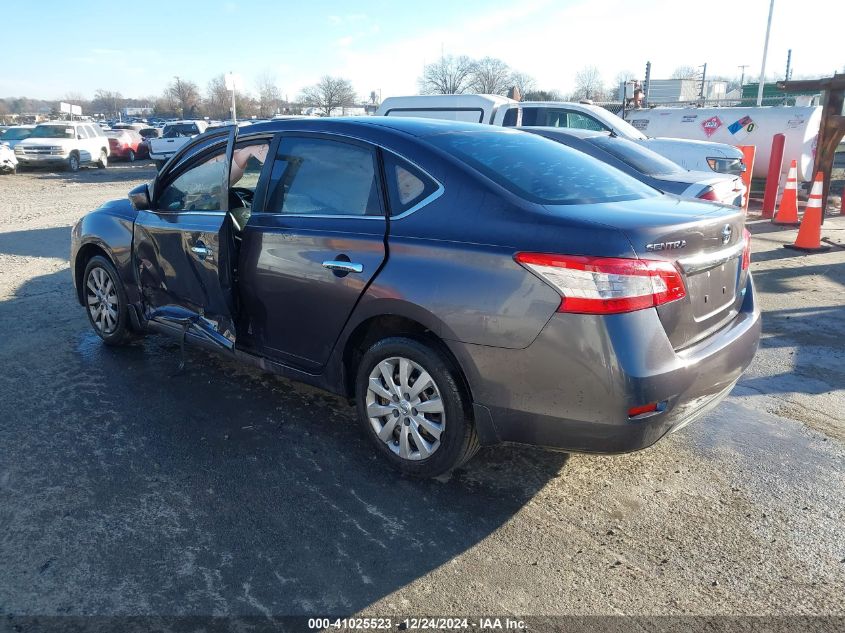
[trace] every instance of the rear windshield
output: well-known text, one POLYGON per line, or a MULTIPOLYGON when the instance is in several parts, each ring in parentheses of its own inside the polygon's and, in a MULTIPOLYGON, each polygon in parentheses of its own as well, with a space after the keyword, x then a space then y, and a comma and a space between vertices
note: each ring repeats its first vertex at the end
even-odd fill
POLYGON ((685 171, 681 166, 655 152, 632 141, 620 137, 613 138, 606 136, 598 136, 584 139, 624 162, 643 174, 655 176, 677 173, 685 171))
POLYGON ((162 136, 166 138, 173 138, 181 136, 191 136, 199 133, 198 129, 195 124, 176 124, 172 125, 165 125, 162 136))
POLYGON ((38 125, 32 132, 29 138, 75 138, 75 132, 73 127, 60 125, 38 125))
POLYGON ((10 128, 0 132, 0 140, 20 140, 28 138, 32 132, 32 128, 10 128))
POLYGON ((612 167, 576 150, 539 136, 523 132, 499 129, 479 131, 439 134, 426 137, 427 141, 461 160, 513 193, 530 201, 545 204, 581 204, 632 200, 661 195, 657 191, 612 167))

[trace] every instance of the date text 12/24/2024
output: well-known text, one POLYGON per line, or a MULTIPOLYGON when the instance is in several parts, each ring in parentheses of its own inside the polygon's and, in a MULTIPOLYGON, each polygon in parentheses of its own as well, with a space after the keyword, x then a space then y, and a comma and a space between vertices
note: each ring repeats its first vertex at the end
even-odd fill
POLYGON ((395 628, 400 631, 407 630, 452 630, 473 629, 479 631, 514 630, 523 631, 527 630, 525 622, 514 618, 484 617, 476 619, 464 618, 432 617, 405 618, 400 619, 371 617, 365 618, 311 618, 308 622, 309 629, 316 630, 332 629, 345 630, 390 630, 395 628))

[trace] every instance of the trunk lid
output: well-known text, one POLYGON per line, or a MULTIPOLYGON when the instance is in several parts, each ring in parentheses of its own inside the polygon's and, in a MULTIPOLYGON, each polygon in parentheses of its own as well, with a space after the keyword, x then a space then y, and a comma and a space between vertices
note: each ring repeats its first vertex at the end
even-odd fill
POLYGON ((686 289, 686 297, 655 308, 674 348, 681 349, 692 345, 725 326, 738 315, 748 274, 741 268, 744 245, 744 214, 740 208, 663 196, 661 198, 606 205, 594 219, 620 229, 628 238, 636 255, 642 259, 671 261, 681 271, 686 289))

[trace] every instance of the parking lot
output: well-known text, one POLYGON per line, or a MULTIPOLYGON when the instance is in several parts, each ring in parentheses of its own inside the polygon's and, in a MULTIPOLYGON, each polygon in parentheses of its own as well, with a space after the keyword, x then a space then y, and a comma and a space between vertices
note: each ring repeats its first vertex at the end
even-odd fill
POLYGON ((752 220, 755 253, 752 266, 764 312, 764 335, 757 358, 732 395, 712 413, 642 453, 610 457, 568 455, 514 447, 487 448, 465 468, 437 481, 406 480, 384 467, 360 433, 347 401, 190 349, 186 372, 178 376, 179 343, 155 335, 123 350, 103 347, 74 298, 68 264, 71 225, 85 212, 155 175, 149 164, 117 164, 105 170, 86 168, 75 174, 35 172, 0 179, 0 540, 0 617, 12 618, 29 614, 323 615, 616 614, 845 615, 845 346, 845 217, 828 218, 824 232, 836 246, 828 253, 803 257, 781 248, 796 232, 752 220))

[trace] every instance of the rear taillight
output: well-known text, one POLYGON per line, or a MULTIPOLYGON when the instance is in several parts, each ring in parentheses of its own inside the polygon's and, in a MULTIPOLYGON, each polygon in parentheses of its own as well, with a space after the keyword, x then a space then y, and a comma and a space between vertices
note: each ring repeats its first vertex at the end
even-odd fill
POLYGON ((562 298, 558 312, 597 314, 623 313, 657 306, 683 298, 686 294, 682 276, 676 267, 668 261, 646 260, 532 253, 517 253, 514 260, 537 275, 558 291, 562 298))
POLYGON ((750 267, 751 253, 751 233, 747 228, 743 228, 743 235, 745 242, 745 246, 743 251, 742 264, 742 269, 746 270, 750 267))
POLYGON ((717 202, 720 200, 715 190, 711 187, 707 186, 702 192, 698 194, 697 198, 704 200, 713 201, 717 202))

